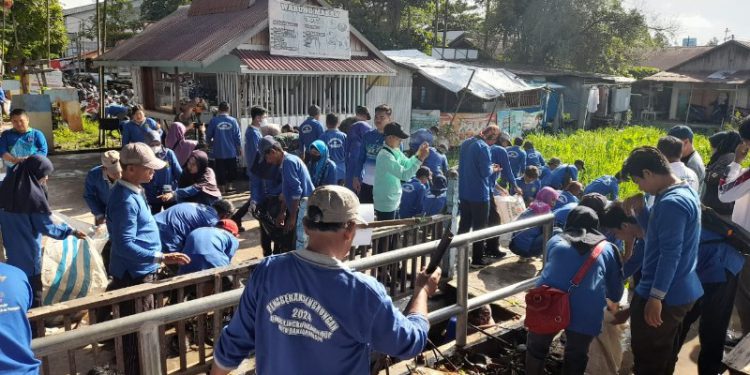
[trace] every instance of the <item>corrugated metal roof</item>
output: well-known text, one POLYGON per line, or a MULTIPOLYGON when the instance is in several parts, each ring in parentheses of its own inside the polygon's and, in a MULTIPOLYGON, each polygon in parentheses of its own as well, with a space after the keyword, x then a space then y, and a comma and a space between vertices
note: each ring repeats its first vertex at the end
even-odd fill
POLYGON ((231 53, 240 58, 249 71, 268 72, 312 73, 319 72, 324 72, 334 74, 391 75, 395 75, 395 71, 382 61, 373 57, 353 57, 349 60, 308 58, 280 56, 274 56, 265 51, 253 51, 236 49, 231 53))
POLYGON ((189 7, 182 7, 167 17, 156 23, 149 26, 142 32, 122 43, 103 55, 99 60, 108 61, 140 61, 149 62, 162 61, 185 62, 201 65, 207 60, 231 42, 241 43, 236 40, 246 34, 267 19, 267 0, 257 0, 253 6, 234 12, 189 16, 189 7))
POLYGON ((668 70, 714 48, 713 46, 703 46, 699 47, 669 47, 661 49, 656 49, 646 52, 641 60, 640 65, 657 68, 661 70, 668 70))
POLYGON ((707 72, 685 73, 665 72, 661 72, 651 76, 644 78, 644 81, 657 82, 699 83, 714 83, 732 85, 742 85, 747 84, 750 79, 750 70, 742 71, 729 71, 707 72))
POLYGON ((194 16, 228 12, 237 11, 247 8, 250 6, 252 0, 193 0, 190 6, 189 15, 194 16))

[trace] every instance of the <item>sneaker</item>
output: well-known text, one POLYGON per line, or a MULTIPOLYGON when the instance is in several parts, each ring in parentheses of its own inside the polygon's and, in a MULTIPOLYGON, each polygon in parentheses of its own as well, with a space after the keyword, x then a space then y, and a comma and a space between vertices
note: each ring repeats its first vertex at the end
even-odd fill
POLYGON ((485 259, 483 259, 478 262, 474 262, 473 260, 470 266, 471 269, 481 269, 487 266, 492 264, 492 262, 485 259))

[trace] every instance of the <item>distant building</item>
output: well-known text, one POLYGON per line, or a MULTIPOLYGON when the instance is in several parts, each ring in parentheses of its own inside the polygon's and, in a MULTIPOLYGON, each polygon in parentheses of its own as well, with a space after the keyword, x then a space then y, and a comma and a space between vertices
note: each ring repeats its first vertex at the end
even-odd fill
MULTIPOLYGON (((86 54, 97 50, 97 43, 95 39, 85 37, 83 33, 94 28, 94 24, 93 20, 96 14, 96 4, 87 5, 63 9, 63 16, 69 41, 68 47, 64 53, 63 57, 75 57, 81 54, 86 54)), ((140 17, 140 7, 143 0, 133 0, 132 3, 134 9, 133 16, 140 17)))
POLYGON ((682 42, 682 46, 685 47, 695 47, 698 45, 697 42, 697 38, 693 38, 687 37, 689 38, 683 38, 682 42))

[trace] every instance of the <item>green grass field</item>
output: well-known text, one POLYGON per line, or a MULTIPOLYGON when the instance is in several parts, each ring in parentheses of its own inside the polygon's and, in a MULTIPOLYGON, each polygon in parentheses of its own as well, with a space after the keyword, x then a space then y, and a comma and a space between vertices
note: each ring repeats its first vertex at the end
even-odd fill
MULTIPOLYGON (((531 134, 526 139, 534 143, 536 149, 548 160, 553 157, 558 157, 565 163, 571 164, 577 159, 584 160, 587 170, 579 174, 579 179, 582 183, 586 184, 603 175, 613 175, 618 172, 631 150, 637 147, 647 145, 655 146, 659 138, 666 134, 666 131, 657 128, 640 126, 631 126, 623 129, 606 128, 589 131, 580 130, 570 133, 553 135, 541 134, 531 134)), ((696 134, 695 139, 696 148, 706 163, 711 155, 710 145, 706 136, 696 134)), ((620 195, 624 198, 632 195, 638 192, 637 186, 629 181, 620 185, 620 195)), ((455 153, 451 153, 449 162, 451 166, 457 165, 457 148, 455 153)))
MULTIPOLYGON (((90 149, 97 149, 101 147, 99 144, 99 133, 98 122, 89 119, 85 115, 83 118, 83 131, 79 132, 75 132, 66 127, 59 127, 53 131, 54 137, 55 147, 57 151, 70 151, 90 149)), ((120 139, 119 132, 115 132, 109 136, 108 143, 109 146, 118 147, 120 139)))

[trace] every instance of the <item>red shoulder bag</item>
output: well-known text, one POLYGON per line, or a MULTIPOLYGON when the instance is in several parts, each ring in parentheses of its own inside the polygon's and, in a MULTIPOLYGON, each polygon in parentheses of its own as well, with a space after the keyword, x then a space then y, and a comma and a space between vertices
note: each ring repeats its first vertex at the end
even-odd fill
POLYGON ((570 310, 569 295, 572 289, 578 286, 586 275, 589 269, 597 259, 606 244, 606 241, 602 241, 591 251, 588 258, 580 268, 571 281, 571 285, 567 291, 560 290, 547 285, 542 285, 532 289, 525 295, 526 309, 525 326, 529 332, 542 335, 554 334, 568 327, 570 320, 570 310))

